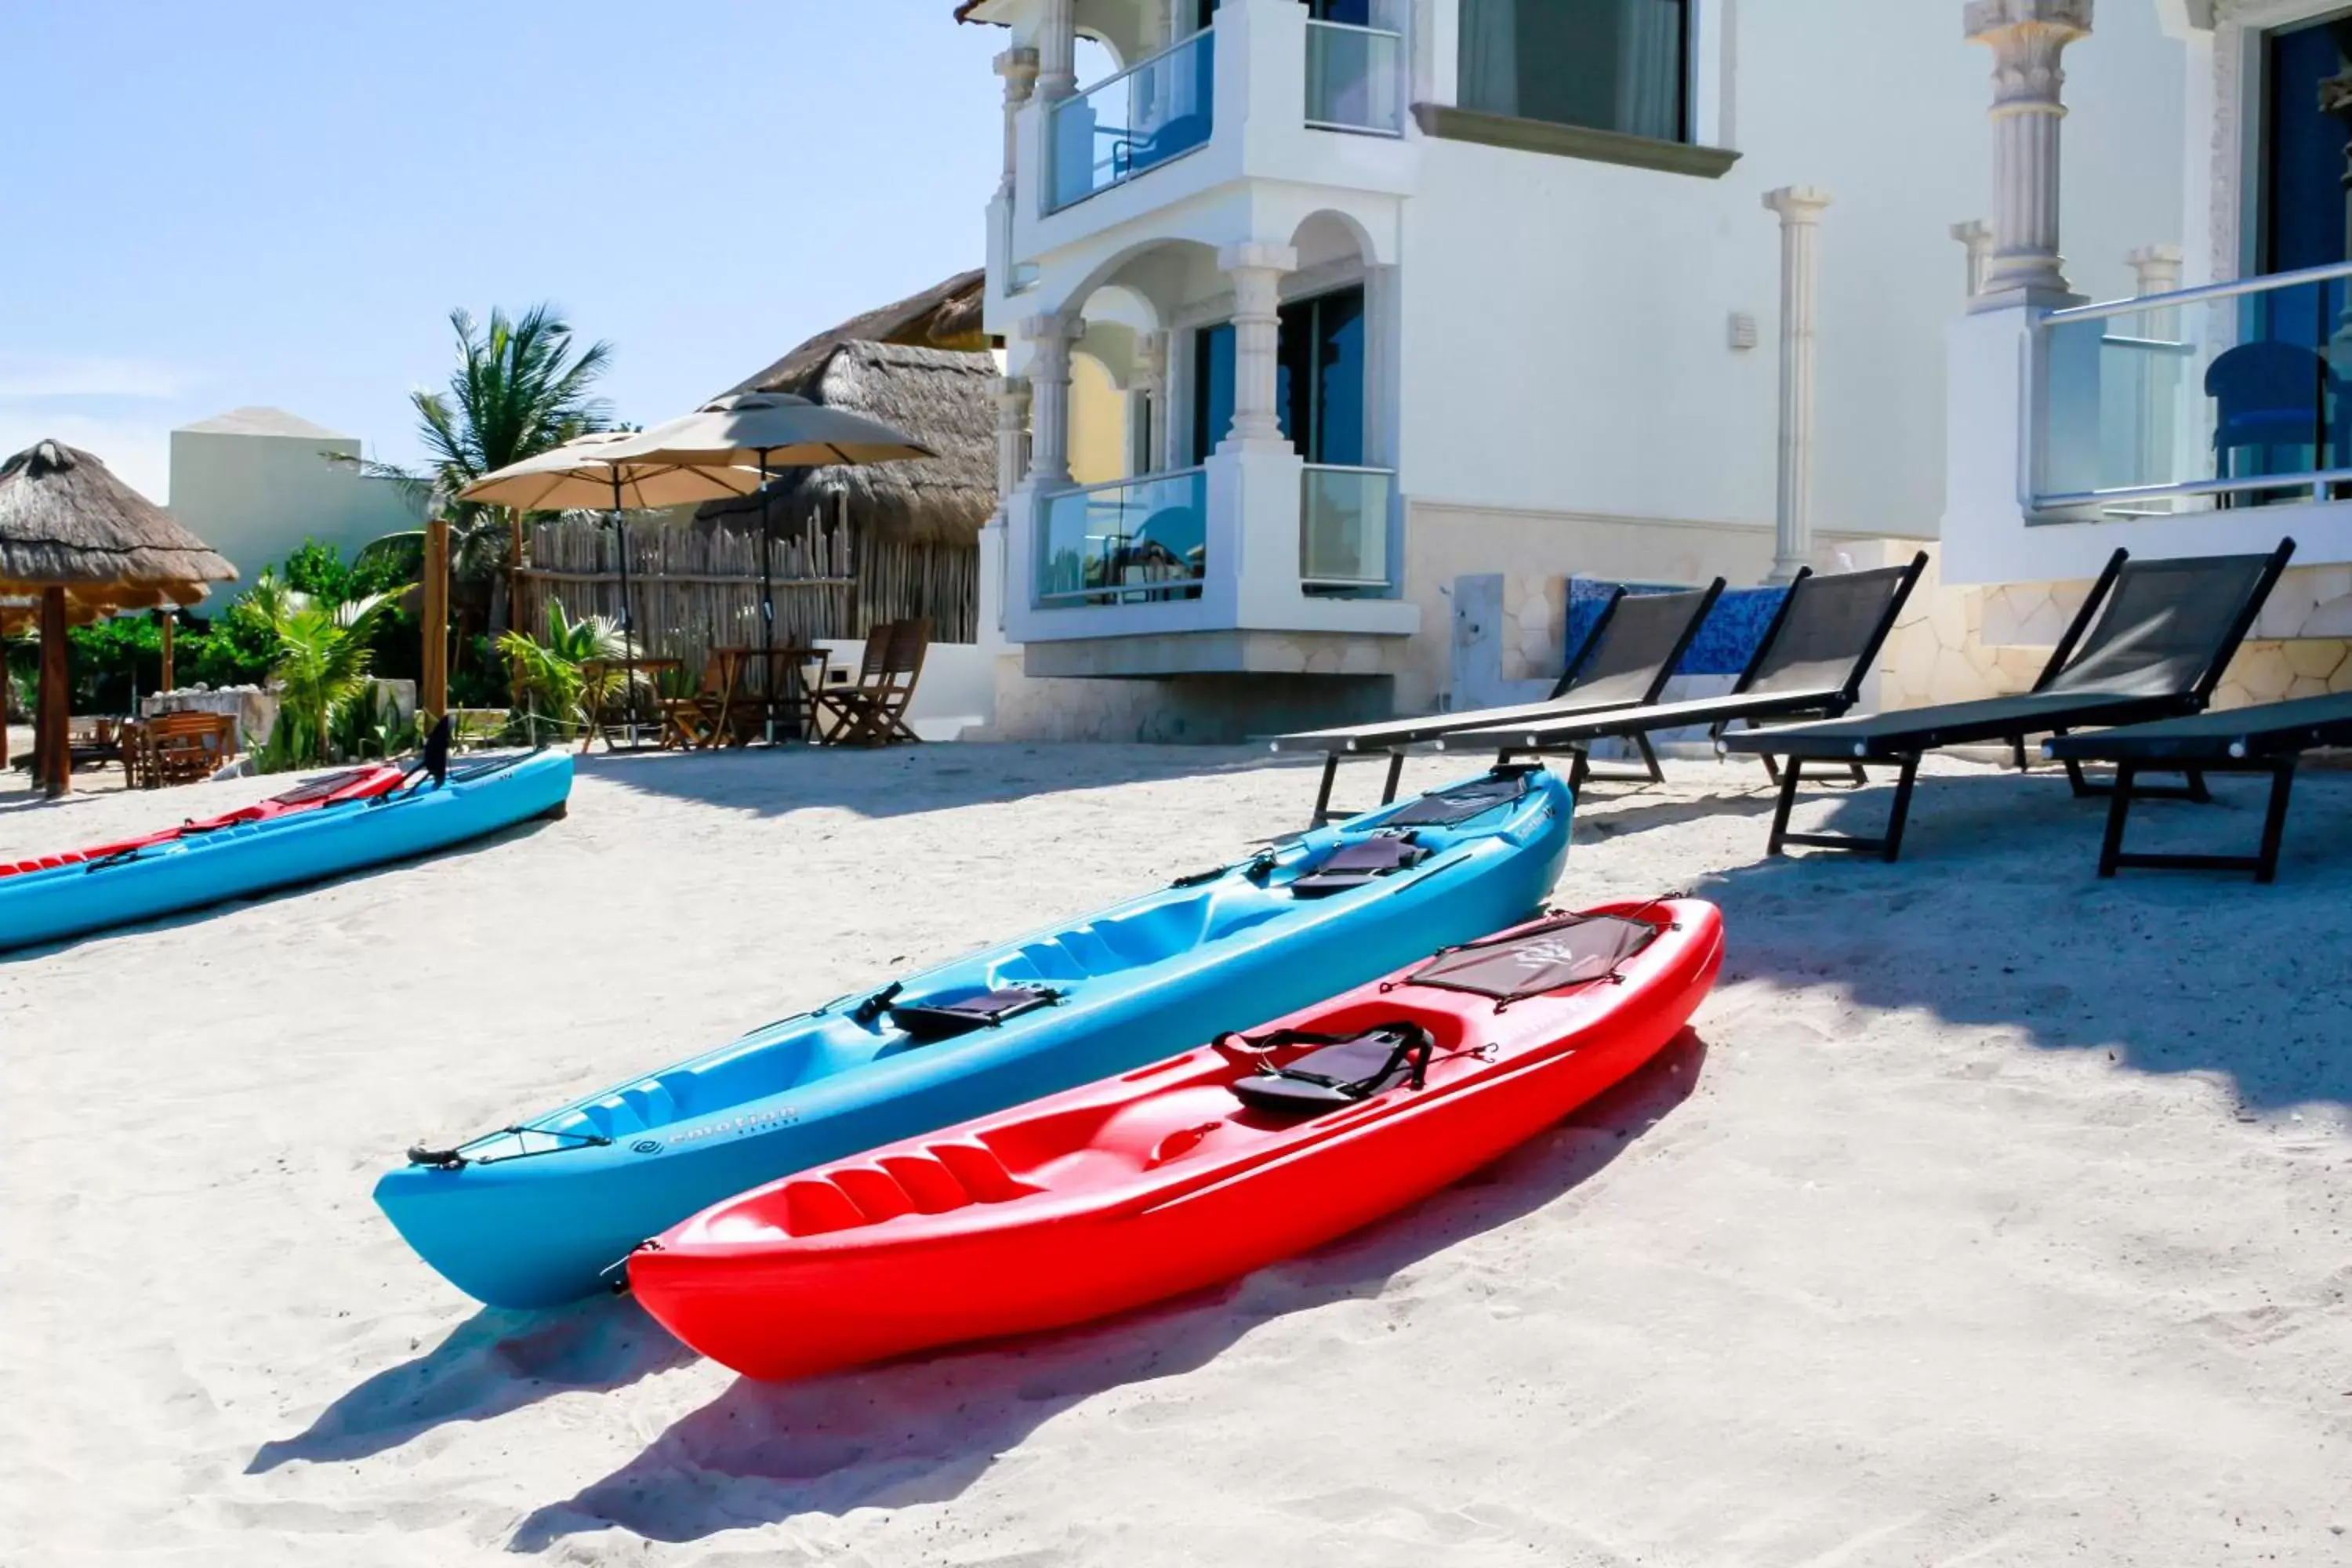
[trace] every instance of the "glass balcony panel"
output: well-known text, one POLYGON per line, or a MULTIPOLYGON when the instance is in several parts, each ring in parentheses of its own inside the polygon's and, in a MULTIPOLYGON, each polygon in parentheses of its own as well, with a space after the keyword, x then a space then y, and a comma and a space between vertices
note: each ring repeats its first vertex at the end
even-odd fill
POLYGON ((1213 29, 1204 29, 1111 79, 1052 106, 1049 128, 1051 165, 1050 206, 1055 211, 1112 187, 1208 142, 1213 130, 1213 29))
POLYGON ((1206 475, 1196 468, 1058 492, 1048 499, 1035 583, 1035 603, 1040 608, 1167 602, 1199 597, 1206 565, 1206 475))
POLYGON ((2055 313, 2042 323, 2041 376, 2032 413, 2034 498, 2038 509, 2132 516, 2352 494, 2352 269, 2336 268, 2336 277, 2294 274, 2055 313))
POLYGON ((1401 26, 1388 19, 1394 7, 1375 5, 1369 13, 1378 26, 1361 26, 1336 21, 1310 20, 1307 24, 1306 122, 1313 127, 1402 136, 1406 97, 1404 41, 1401 26))
POLYGON ((1310 464, 1305 468, 1300 526, 1300 574, 1302 585, 1312 593, 1385 591, 1391 585, 1389 561, 1389 511, 1393 476, 1389 470, 1310 464))

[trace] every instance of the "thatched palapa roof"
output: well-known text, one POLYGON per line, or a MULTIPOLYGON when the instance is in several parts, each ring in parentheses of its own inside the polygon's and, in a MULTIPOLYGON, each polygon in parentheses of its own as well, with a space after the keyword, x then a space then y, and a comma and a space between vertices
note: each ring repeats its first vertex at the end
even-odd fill
POLYGON ((206 583, 235 579, 235 568, 157 506, 115 478, 97 457, 55 440, 42 440, 0 464, 0 597, 19 598, 60 586, 77 609, 132 608, 197 602, 206 583))
POLYGON ((991 345, 982 325, 983 269, 961 273, 936 286, 896 302, 863 313, 801 343, 780 360, 731 388, 730 393, 782 392, 814 397, 807 386, 833 351, 845 343, 858 341, 970 352, 985 352, 991 345))
MULTIPOLYGON (((796 384, 763 386, 880 419, 940 454, 932 458, 790 470, 768 489, 774 521, 779 528, 796 525, 821 509, 829 520, 845 494, 852 517, 867 535, 897 542, 971 546, 997 502, 993 389, 998 369, 991 354, 866 341, 835 341, 813 362, 796 384)), ((706 503, 697 513, 698 521, 738 528, 757 527, 760 501, 756 497, 706 503)))

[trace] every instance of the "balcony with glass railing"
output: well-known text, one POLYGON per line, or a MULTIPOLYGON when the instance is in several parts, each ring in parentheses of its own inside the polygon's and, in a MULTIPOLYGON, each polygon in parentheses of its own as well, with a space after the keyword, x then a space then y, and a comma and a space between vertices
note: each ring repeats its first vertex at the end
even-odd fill
POLYGON ((2046 518, 2149 516, 2352 496, 2352 265, 2339 265, 2054 311, 2039 320, 2028 429, 2032 510, 2046 518))
POLYGON ((1371 26, 1317 19, 1307 20, 1306 123, 1313 128, 1401 137, 1403 133, 1407 100, 1407 57, 1399 0, 1371 5, 1371 26))
POLYGON ((1034 602, 1040 608, 1125 604, 1167 603, 1198 598, 1207 566, 1205 470, 1195 468, 1058 491, 1045 499, 1036 565, 1034 602))
POLYGON ((1055 212, 1116 186, 1208 143, 1213 133, 1214 29, 1203 29, 1099 84, 1050 106, 1047 133, 1050 166, 1046 209, 1055 212))
POLYGON ((1389 563, 1390 500, 1394 476, 1387 469, 1309 463, 1304 472, 1299 528, 1299 575, 1302 587, 1310 594, 1362 595, 1388 592, 1391 580, 1389 563))

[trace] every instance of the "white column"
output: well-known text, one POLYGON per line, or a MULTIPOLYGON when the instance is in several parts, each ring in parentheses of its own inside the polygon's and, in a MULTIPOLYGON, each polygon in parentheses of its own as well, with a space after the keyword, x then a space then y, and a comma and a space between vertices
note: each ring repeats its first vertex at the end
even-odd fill
POLYGON ((1993 230, 1984 219, 1974 219, 1952 225, 1948 231, 1951 237, 1966 248, 1966 297, 1972 299, 1982 292, 1993 240, 1993 230))
POLYGON ((1026 319, 1021 325, 1021 334, 1031 342, 1032 440, 1028 476, 1034 489, 1040 491, 1066 488, 1071 482, 1068 452, 1072 344, 1084 331, 1084 321, 1058 314, 1026 319))
POLYGON ((1773 190, 1761 198, 1763 206, 1780 216, 1781 245, 1781 280, 1780 322, 1779 449, 1775 555, 1769 581, 1788 583, 1810 560, 1818 262, 1816 240, 1822 213, 1832 199, 1826 191, 1798 185, 1773 190))
POLYGON ((1220 447, 1244 448, 1255 446, 1288 449, 1280 431, 1276 405, 1278 379, 1279 283, 1282 277, 1297 267, 1297 250, 1286 245, 1251 241, 1227 246, 1218 254, 1219 268, 1232 279, 1234 289, 1234 382, 1233 423, 1220 447))
POLYGON ((1969 42, 1987 45, 1994 54, 1994 214, 1995 247, 1976 310, 2011 303, 2054 304, 2073 300, 2060 251, 2060 126, 2064 114, 2061 58, 2065 46, 2091 32, 2093 0, 1968 0, 1964 27, 1969 42))
POLYGON ((1160 455, 1164 417, 1167 332, 1160 331, 1138 331, 1129 385, 1130 395, 1136 402, 1131 422, 1135 449, 1130 454, 1130 471, 1139 474, 1158 471, 1163 467, 1160 455))
MULTIPOLYGON (((2174 474, 2175 426, 2189 412, 2179 397, 2183 362, 2167 352, 2139 353, 2139 387, 2138 449, 2134 471, 2122 483, 2163 483, 2187 477, 2174 474)), ((2134 271, 2136 297, 2168 294, 2181 287, 2184 248, 2174 244, 2158 244, 2133 250, 2126 258, 2134 271)), ((2138 335, 2166 342, 2179 339, 2180 310, 2176 307, 2143 311, 2134 329, 2138 335)))
POLYGON ((1044 0, 1040 25, 1035 36, 1038 68, 1035 87, 1038 97, 1050 103, 1076 92, 1074 0, 1044 0))
POLYGON ((2180 288, 2184 261, 2182 247, 2171 244, 2157 244, 2134 250, 2126 258, 2135 275, 2135 295, 2140 297, 2174 291, 2180 288))
POLYGON ((1023 377, 1003 377, 995 382, 997 464, 1000 516, 1005 500, 1026 477, 1029 450, 1028 429, 1032 395, 1029 382, 1023 377))
POLYGON ((1040 56, 1035 48, 1015 47, 1000 53, 994 59, 994 69, 1003 81, 1003 164, 999 191, 1009 198, 1014 190, 1019 142, 1019 112, 1030 97, 1040 72, 1040 56))

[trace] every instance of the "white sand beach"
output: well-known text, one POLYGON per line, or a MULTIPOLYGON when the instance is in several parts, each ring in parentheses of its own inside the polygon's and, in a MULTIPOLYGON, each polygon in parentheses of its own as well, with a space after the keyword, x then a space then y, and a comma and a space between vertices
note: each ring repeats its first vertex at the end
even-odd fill
MULTIPOLYGON (((589 759, 568 817, 420 864, 0 961, 7 1115, 0 1364, 0 1563, 610 1563, 1998 1565, 2352 1563, 2352 773, 2313 771, 2299 787, 2282 879, 2094 871, 2102 807, 2068 799, 2062 780, 1944 763, 1922 784, 1904 863, 1761 856, 1769 798, 1753 764, 1675 763, 1665 789, 1592 788, 1558 901, 1688 889, 1725 908, 1729 964, 1689 1037, 1622 1089, 1470 1182, 1340 1243, 1219 1289, 1079 1331, 773 1387, 745 1383, 682 1350, 625 1299, 535 1315, 478 1309, 412 1258, 368 1201, 371 1183, 415 1138, 488 1128, 853 988, 1215 863, 1304 818, 1313 773, 1253 751, 944 744, 891 751, 589 759)), ((272 794, 280 780, 36 804, 15 774, 0 789, 0 858, 272 794)), ((2147 806, 2147 841, 2252 842, 2260 786, 2232 782, 2219 807, 2147 806)), ((1878 810, 1885 787, 1804 808, 1812 822, 1878 810)), ((1432 784, 1465 770, 1433 758, 1407 775, 1432 784)))

